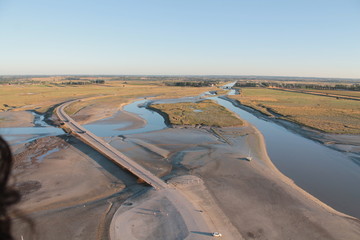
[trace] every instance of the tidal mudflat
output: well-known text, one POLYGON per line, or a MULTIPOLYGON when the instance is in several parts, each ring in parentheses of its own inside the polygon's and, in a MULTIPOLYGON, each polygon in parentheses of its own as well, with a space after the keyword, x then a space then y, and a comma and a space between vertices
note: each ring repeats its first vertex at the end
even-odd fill
MULTIPOLYGON (((244 127, 218 128, 216 132, 206 127, 197 128, 185 126, 181 126, 142 133, 124 135, 120 134, 104 137, 109 143, 159 176, 182 189, 184 194, 199 208, 193 211, 202 211, 208 220, 216 225, 216 230, 224 233, 224 239, 305 239, 357 239, 360 233, 360 225, 359 220, 337 212, 301 189, 276 169, 267 154, 263 137, 259 131, 247 123, 244 127), (250 148, 253 160, 249 162, 246 158, 250 148)), ((154 203, 152 199, 158 199, 157 193, 149 192, 150 188, 137 183, 135 177, 123 171, 83 143, 70 136, 65 135, 57 137, 50 137, 23 145, 23 153, 17 156, 16 176, 27 195, 18 208, 27 213, 34 221, 36 228, 36 239, 48 239, 56 235, 60 239, 68 238, 89 239, 110 239, 111 226, 130 230, 129 234, 138 239, 167 239, 162 230, 164 221, 175 229, 181 221, 173 206, 169 205, 166 199, 154 203), (161 214, 144 217, 138 208, 147 200, 151 210, 161 210, 161 214), (122 214, 130 214, 131 220, 128 224, 115 225, 118 218, 121 223, 122 214), (40 153, 34 152, 42 144, 49 147, 40 153), (145 229, 144 224, 153 223, 145 229), (140 230, 142 235, 136 235, 140 230)), ((29 225, 20 218, 15 221, 15 236, 30 235, 29 225)), ((131 114, 124 118, 118 113, 116 120, 119 124, 131 121, 131 114)), ((183 237, 187 234, 185 230, 174 233, 176 237, 183 237)), ((139 121, 137 116, 133 116, 134 121, 139 121)))

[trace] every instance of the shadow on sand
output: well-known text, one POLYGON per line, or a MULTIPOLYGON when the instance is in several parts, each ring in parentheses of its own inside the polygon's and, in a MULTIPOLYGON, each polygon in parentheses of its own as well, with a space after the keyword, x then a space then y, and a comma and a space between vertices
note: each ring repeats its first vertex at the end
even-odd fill
POLYGON ((192 231, 189 232, 201 235, 209 236, 213 236, 212 233, 206 232, 192 231))
POLYGON ((120 180, 127 186, 133 185, 137 183, 137 178, 133 175, 120 167, 91 147, 74 137, 66 134, 62 135, 57 136, 64 140, 74 147, 82 153, 86 155, 97 163, 104 170, 115 177, 120 180))
POLYGON ((246 157, 241 157, 243 158, 236 158, 243 161, 246 161, 250 162, 251 161, 250 158, 246 157))

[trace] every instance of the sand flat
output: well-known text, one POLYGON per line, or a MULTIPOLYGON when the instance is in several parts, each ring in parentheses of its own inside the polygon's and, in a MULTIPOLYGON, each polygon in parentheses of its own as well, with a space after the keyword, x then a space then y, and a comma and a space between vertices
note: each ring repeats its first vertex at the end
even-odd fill
MULTIPOLYGON (((72 137, 68 139, 52 137, 32 143, 35 149, 47 147, 46 151, 37 153, 28 148, 17 156, 18 160, 15 172, 21 182, 30 182, 28 188, 35 190, 26 194, 18 209, 32 212, 30 216, 40 228, 36 239, 68 239, 109 239, 111 231, 110 221, 116 210, 114 221, 119 217, 119 224, 131 239, 166 239, 170 236, 182 239, 195 234, 210 237, 211 231, 219 231, 225 234, 222 239, 358 239, 360 235, 360 223, 358 219, 351 218, 332 209, 298 187, 289 179, 279 172, 268 157, 262 135, 250 125, 238 128, 224 128, 211 131, 207 128, 182 127, 128 136, 107 138, 112 145, 146 167, 154 173, 163 176, 173 184, 183 176, 194 175, 192 183, 177 186, 194 207, 194 211, 203 210, 195 214, 201 214, 212 227, 206 232, 191 232, 181 220, 172 202, 165 196, 150 193, 144 185, 137 185, 134 177, 119 168, 87 146, 72 137), (135 194, 138 203, 151 209, 160 210, 171 214, 171 221, 164 214, 157 216, 138 213, 130 207, 121 203, 130 201, 135 194), (245 160, 250 148, 254 159, 250 162, 245 160), (145 224, 149 226, 141 229, 141 233, 134 231, 145 224), (58 147, 59 151, 47 153, 58 147), (124 191, 123 198, 116 198, 124 191), (36 181, 41 183, 40 189, 36 181), (170 233, 167 229, 173 229, 170 233)), ((30 234, 25 225, 16 220, 16 237, 23 232, 30 234)), ((119 230, 112 239, 121 239, 119 230)))
MULTIPOLYGON (((359 220, 338 212, 318 200, 298 187, 289 179, 280 173, 274 166, 268 158, 264 146, 263 138, 257 130, 250 126, 241 128, 225 128, 220 130, 222 135, 228 138, 228 143, 218 139, 205 129, 179 128, 144 134, 135 135, 131 138, 140 137, 142 141, 157 142, 158 146, 173 152, 173 156, 169 157, 169 161, 175 161, 173 172, 177 171, 181 174, 186 172, 200 177, 217 206, 233 226, 223 232, 231 232, 240 235, 245 239, 357 239, 360 235, 360 224, 359 220), (245 160, 249 146, 252 150, 254 160, 250 162, 245 160), (195 139, 191 137, 195 132, 197 137, 195 139), (161 144, 161 139, 165 140, 166 144, 161 144)), ((188 195, 191 201, 195 198, 194 193, 188 195)), ((192 191, 196 192, 198 187, 194 186, 192 191)))
POLYGON ((27 111, 9 111, 5 112, 0 112, 0 128, 17 127, 30 127, 34 126, 34 116, 31 112, 27 111))

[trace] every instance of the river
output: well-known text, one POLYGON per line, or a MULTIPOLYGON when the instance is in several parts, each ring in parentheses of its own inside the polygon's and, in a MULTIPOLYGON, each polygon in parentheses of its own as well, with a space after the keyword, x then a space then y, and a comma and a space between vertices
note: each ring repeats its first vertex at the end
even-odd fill
POLYGON ((10 143, 10 145, 15 145, 32 141, 42 137, 49 136, 54 136, 59 135, 65 133, 62 129, 51 126, 44 121, 45 116, 32 112, 34 116, 34 127, 18 127, 0 128, 0 135, 4 137, 4 139, 10 143))
MULTIPOLYGON (((360 210, 359 206, 360 198, 360 166, 353 161, 350 156, 345 153, 331 149, 319 143, 304 137, 264 118, 260 118, 240 108, 235 106, 230 102, 217 97, 212 97, 211 99, 217 102, 253 125, 264 135, 268 153, 272 161, 281 172, 290 178, 299 186, 314 196, 335 209, 355 217, 360 218, 360 210)), ((125 106, 124 110, 133 113, 146 120, 147 124, 143 128, 123 131, 120 129, 125 125, 117 124, 102 124, 100 121, 94 124, 84 125, 87 129, 102 137, 140 133, 159 130, 163 129, 167 127, 162 117, 158 114, 144 107, 146 100, 140 100, 125 106)), ((192 99, 186 98, 187 99, 158 100, 157 103, 170 103, 197 100, 197 98, 192 99)))
MULTIPOLYGON (((360 218, 360 190, 359 186, 360 180, 360 167, 359 163, 353 160, 349 154, 331 149, 319 143, 304 137, 262 117, 258 117, 240 108, 235 106, 230 102, 217 97, 212 97, 211 99, 235 113, 259 129, 264 136, 266 143, 268 153, 272 161, 281 172, 290 178, 299 186, 328 205, 341 212, 360 218)), ((120 131, 129 125, 125 123, 111 124, 103 120, 92 124, 85 125, 84 127, 101 137, 142 133, 165 129, 167 127, 162 116, 157 113, 150 110, 145 107, 148 100, 139 100, 125 106, 124 110, 133 113, 146 120, 146 124, 143 128, 120 131)), ((62 129, 52 127, 46 124, 41 116, 35 116, 34 124, 38 127, 18 128, 1 128, 0 133, 12 144, 16 144, 30 141, 40 137, 57 135, 63 133, 62 129)), ((177 102, 198 100, 200 98, 190 98, 166 100, 155 100, 159 103, 164 102, 172 103, 177 102)))
POLYGON ((264 118, 260 118, 250 113, 235 106, 231 102, 218 98, 214 98, 219 104, 234 112, 242 118, 256 127, 264 136, 268 153, 271 160, 281 172, 290 178, 299 186, 314 196, 335 209, 341 212, 360 218, 360 209, 359 205, 360 201, 360 166, 353 161, 351 157, 345 153, 334 150, 323 145, 317 142, 306 138, 264 118))

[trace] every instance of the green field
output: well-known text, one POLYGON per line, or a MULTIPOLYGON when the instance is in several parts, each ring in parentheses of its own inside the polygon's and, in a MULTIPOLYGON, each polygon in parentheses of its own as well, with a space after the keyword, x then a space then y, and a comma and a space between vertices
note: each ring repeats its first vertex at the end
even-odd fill
MULTIPOLYGON (((329 133, 348 134, 360 134, 360 101, 338 99, 330 97, 312 95, 300 93, 280 91, 270 89, 258 88, 242 88, 242 95, 232 96, 231 97, 238 100, 243 104, 258 110, 265 114, 270 116, 276 114, 280 114, 281 118, 329 133)), ((341 90, 339 94, 343 94, 341 90)))
POLYGON ((197 103, 185 103, 165 104, 161 104, 151 105, 151 107, 161 112, 168 118, 169 122, 173 125, 197 125, 210 126, 221 127, 240 126, 244 123, 232 113, 225 108, 209 100, 207 100, 197 103))

